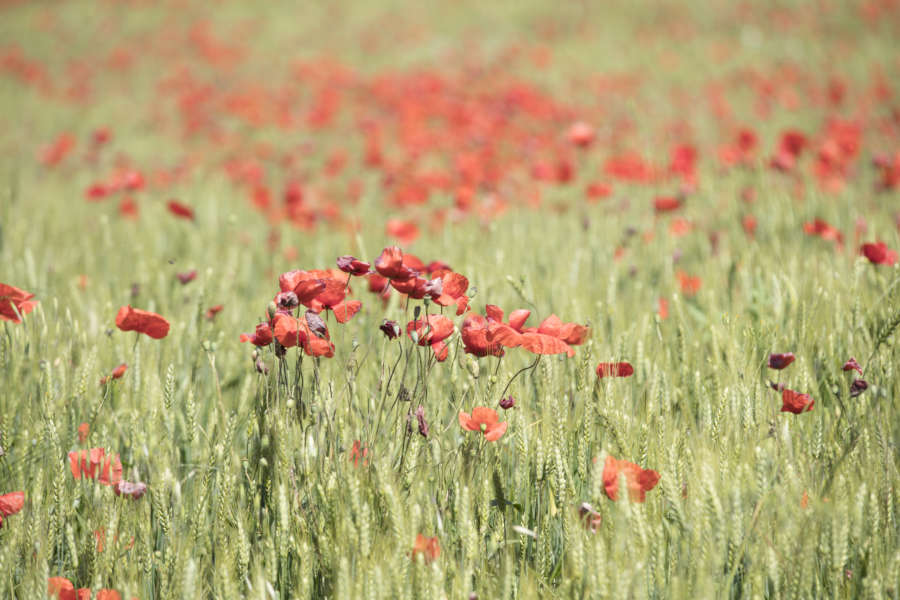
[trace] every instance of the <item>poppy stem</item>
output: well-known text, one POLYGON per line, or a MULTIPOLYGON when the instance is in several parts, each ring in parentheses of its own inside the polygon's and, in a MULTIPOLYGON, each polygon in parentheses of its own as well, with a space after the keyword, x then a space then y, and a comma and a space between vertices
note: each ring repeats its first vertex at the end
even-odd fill
POLYGON ((514 374, 512 376, 504 388, 500 395, 501 398, 505 396, 506 391, 507 391, 514 380, 521 374, 528 370, 532 370, 536 367, 540 360, 542 355, 538 355, 534 362, 530 365, 521 369, 514 374))

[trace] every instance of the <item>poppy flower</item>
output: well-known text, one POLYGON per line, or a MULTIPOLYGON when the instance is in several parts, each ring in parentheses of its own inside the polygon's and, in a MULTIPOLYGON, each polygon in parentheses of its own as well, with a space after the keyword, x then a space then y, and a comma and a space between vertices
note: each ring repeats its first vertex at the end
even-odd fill
POLYGON ((147 492, 147 485, 141 482, 130 482, 122 480, 114 484, 114 493, 118 496, 124 496, 136 500, 141 498, 147 492))
POLYGON ((343 301, 329 308, 334 314, 338 323, 346 323, 362 308, 362 302, 358 300, 349 300, 347 301, 343 301))
POLYGON ((418 534, 414 544, 411 556, 414 561, 417 555, 421 554, 424 558, 425 563, 431 562, 440 556, 440 549, 437 537, 426 537, 420 533, 418 534))
POLYGON ((399 324, 395 321, 384 319, 382 323, 379 328, 385 335, 389 340, 395 339, 400 336, 401 330, 399 324))
POLYGON ((121 600, 121 596, 119 592, 115 590, 105 589, 100 589, 97 594, 96 600, 121 600))
POLYGON ((167 207, 170 213, 179 218, 190 220, 194 220, 194 212, 192 208, 175 200, 171 200, 167 203, 167 207))
POLYGON ((503 410, 507 410, 513 408, 515 404, 514 396, 510 395, 500 399, 499 404, 503 410))
POLYGON ((500 343, 488 341, 489 325, 488 320, 482 316, 474 313, 467 316, 463 321, 460 331, 460 336, 464 346, 464 352, 479 357, 490 356, 503 356, 505 352, 500 343))
POLYGON ((12 492, 0 495, 0 527, 2 527, 3 521, 4 518, 17 513, 23 508, 25 495, 23 491, 19 491, 17 492, 12 492))
MULTIPOLYGON (((517 332, 522 333, 524 325, 530 315, 530 311, 526 309, 518 309, 511 312, 509 316, 509 321, 505 324, 517 332)), ((485 311, 488 321, 504 324, 504 311, 497 306, 488 304, 485 308, 485 311)))
POLYGON ((442 315, 432 314, 423 319, 419 319, 409 322, 407 326, 407 336, 421 346, 430 345, 438 361, 446 360, 448 353, 448 348, 443 341, 453 333, 454 327, 453 322, 448 318, 442 315))
POLYGON ((568 137, 570 142, 575 146, 581 148, 585 148, 589 146, 593 143, 595 136, 594 128, 589 124, 583 121, 579 121, 572 124, 568 131, 568 137))
POLYGON ((368 455, 369 452, 367 447, 362 445, 360 440, 355 440, 350 452, 350 460, 354 465, 354 467, 358 467, 361 460, 364 466, 369 466, 368 455))
POLYGON ((67 578, 61 577, 50 577, 48 580, 48 595, 59 600, 90 600, 91 596, 91 591, 87 588, 80 588, 76 591, 72 583, 67 578))
POLYGON ((133 220, 137 219, 139 215, 139 207, 133 198, 129 197, 123 197, 120 202, 118 209, 121 217, 133 220))
POLYGON ((421 277, 414 276, 404 280, 391 279, 390 285, 399 292, 407 295, 413 299, 423 299, 428 292, 428 287, 429 281, 421 277))
POLYGON ((804 222, 803 227, 804 232, 809 235, 817 236, 826 241, 834 241, 839 245, 843 245, 843 235, 839 230, 821 219, 817 218, 813 222, 804 222))
POLYGON ((113 485, 121 480, 123 468, 118 453, 106 457, 104 448, 91 448, 90 450, 70 451, 68 455, 70 462, 70 466, 74 479, 78 480, 83 478, 90 479, 98 479, 102 485, 113 485))
POLYGON ((431 290, 426 289, 436 303, 442 306, 447 306, 456 305, 457 309, 455 314, 460 315, 464 313, 468 307, 469 298, 465 295, 469 285, 468 279, 464 276, 455 272, 446 272, 440 278, 432 281, 440 282, 431 286, 431 290))
POLYGON ((240 339, 242 343, 248 341, 258 347, 262 347, 267 346, 273 342, 273 334, 269 324, 267 323, 261 323, 256 326, 255 333, 250 335, 246 334, 241 334, 240 339))
POLYGON ((190 282, 197 278, 197 270, 192 270, 190 271, 181 273, 177 273, 176 276, 179 281, 183 286, 190 282))
POLYGON ((661 196, 654 199, 654 206, 655 212, 660 213, 671 212, 681 208, 683 202, 680 198, 672 196, 661 196))
POLYGON ((782 393, 782 397, 783 405, 780 412, 790 412, 794 414, 798 414, 812 410, 815 401, 807 394, 802 394, 784 387, 782 393))
POLYGON ((21 321, 20 316, 30 313, 36 305, 38 301, 32 301, 34 294, 26 292, 11 285, 0 283, 0 320, 11 321, 18 324, 21 321))
POLYGON ((396 246, 384 248, 381 254, 376 260, 374 266, 376 271, 385 278, 389 279, 402 281, 414 276, 415 272, 410 268, 404 264, 402 250, 396 246))
POLYGON ((123 363, 115 368, 109 376, 102 377, 100 381, 100 385, 103 385, 114 379, 119 379, 123 377, 127 369, 127 364, 123 363))
POLYGON ((370 263, 359 260, 352 256, 346 255, 337 258, 337 265, 340 270, 354 276, 361 276, 367 274, 370 269, 370 263))
POLYGON ((599 363, 596 369, 597 378, 610 377, 628 377, 634 374, 633 366, 627 362, 616 362, 614 363, 608 362, 606 363, 599 363))
POLYGON ((87 439, 90 433, 90 425, 86 422, 82 422, 77 429, 78 438, 80 443, 84 443, 87 439))
POLYGON ((794 362, 796 356, 792 353, 773 353, 769 355, 768 364, 769 369, 782 370, 794 362))
POLYGON ((868 388, 868 384, 865 380, 857 378, 853 381, 850 387, 850 396, 855 398, 862 394, 868 388))
POLYGON ((645 470, 636 464, 623 460, 618 460, 609 455, 606 459, 602 476, 605 491, 607 496, 615 502, 618 498, 620 474, 624 475, 631 502, 644 502, 646 493, 656 486, 660 478, 659 473, 653 470, 645 470))
POLYGON ((211 321, 215 318, 217 314, 223 310, 223 305, 216 305, 211 307, 206 311, 204 315, 206 319, 211 321))
POLYGON ((871 263, 875 264, 892 266, 897 262, 898 256, 897 252, 889 249, 884 242, 871 243, 863 244, 861 248, 861 254, 865 256, 871 263))
MULTIPOLYGON (((559 339, 569 345, 582 345, 587 338, 590 332, 588 327, 572 322, 563 322, 555 314, 551 314, 550 316, 543 320, 536 330, 537 333, 551 336, 559 339)), ((528 334, 528 329, 523 331, 528 334)))
POLYGON ((698 292, 703 282, 699 276, 691 276, 684 272, 679 270, 676 274, 681 291, 688 296, 693 296, 698 292))
POLYGON ((846 371, 855 370, 861 375, 863 375, 863 371, 861 367, 858 363, 855 358, 851 357, 848 361, 846 361, 842 367, 842 370, 846 372, 846 371))
POLYGON ((496 411, 487 407, 475 407, 472 412, 471 415, 461 411, 458 416, 458 420, 461 427, 466 430, 473 431, 477 431, 483 433, 485 440, 493 442, 499 440, 507 430, 508 422, 498 422, 499 418, 496 411))
POLYGON ((170 326, 169 322, 161 316, 152 312, 133 308, 129 305, 120 308, 116 317, 116 324, 119 329, 123 331, 134 331, 145 334, 154 339, 162 339, 168 334, 170 326))
POLYGON ((669 315, 669 307, 668 300, 661 296, 658 300, 658 305, 657 312, 661 320, 667 319, 669 315))

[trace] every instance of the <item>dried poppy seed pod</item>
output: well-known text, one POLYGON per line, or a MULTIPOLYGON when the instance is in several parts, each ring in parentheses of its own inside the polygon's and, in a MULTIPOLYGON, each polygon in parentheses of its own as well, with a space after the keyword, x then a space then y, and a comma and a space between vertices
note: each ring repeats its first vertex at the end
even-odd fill
POLYGON ((291 291, 277 293, 275 301, 278 309, 285 310, 292 310, 298 307, 300 303, 297 294, 291 291))
POLYGON ((514 407, 515 403, 515 399, 511 394, 507 397, 500 399, 499 404, 502 409, 507 410, 514 407))

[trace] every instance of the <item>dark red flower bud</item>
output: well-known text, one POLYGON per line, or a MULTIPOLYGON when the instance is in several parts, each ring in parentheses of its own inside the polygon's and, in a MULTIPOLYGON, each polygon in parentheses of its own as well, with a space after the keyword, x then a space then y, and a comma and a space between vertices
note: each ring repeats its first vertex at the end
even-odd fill
POLYGON ((502 409, 507 410, 514 407, 515 403, 515 398, 511 395, 500 399, 499 404, 502 409))
POLYGON ((865 380, 861 379, 856 379, 851 383, 850 394, 851 397, 857 397, 868 389, 868 384, 865 380))
POLYGON ((379 328, 387 337, 390 340, 396 339, 400 336, 401 332, 400 327, 397 322, 392 320, 384 319, 383 322, 379 328))

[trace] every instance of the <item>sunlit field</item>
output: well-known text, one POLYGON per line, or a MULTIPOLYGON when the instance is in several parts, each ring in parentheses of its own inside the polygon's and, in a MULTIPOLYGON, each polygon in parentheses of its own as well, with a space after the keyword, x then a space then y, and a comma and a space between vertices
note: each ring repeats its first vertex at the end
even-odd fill
POLYGON ((895 2, 442 2, 0 2, 0 599, 337 598, 435 599, 580 598, 900 598, 900 421, 897 417, 900 355, 900 6, 895 2))

